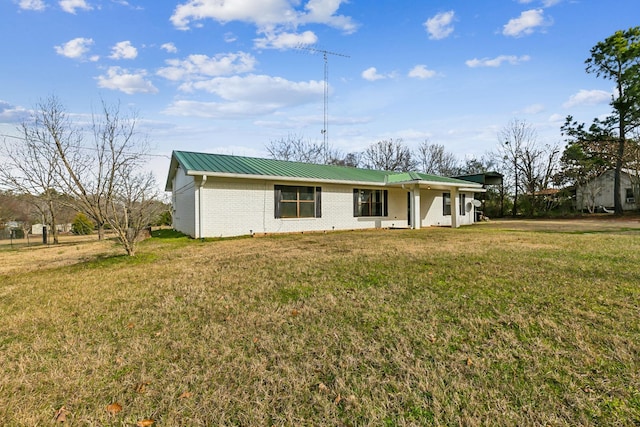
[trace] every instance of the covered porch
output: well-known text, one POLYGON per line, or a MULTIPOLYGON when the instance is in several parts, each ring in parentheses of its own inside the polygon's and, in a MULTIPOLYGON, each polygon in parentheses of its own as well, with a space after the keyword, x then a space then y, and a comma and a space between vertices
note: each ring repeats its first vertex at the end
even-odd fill
POLYGON ((455 184, 440 182, 426 181, 418 179, 408 181, 395 183, 387 183, 388 186, 399 187, 406 191, 407 227, 413 229, 418 229, 430 226, 449 226, 456 229, 462 225, 475 223, 475 209, 481 204, 474 196, 487 190, 462 181, 455 184))

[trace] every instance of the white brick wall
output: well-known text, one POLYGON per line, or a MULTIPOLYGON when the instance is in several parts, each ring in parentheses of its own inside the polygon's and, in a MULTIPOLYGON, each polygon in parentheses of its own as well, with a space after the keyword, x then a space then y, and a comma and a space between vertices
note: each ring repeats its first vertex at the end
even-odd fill
MULTIPOLYGON (((274 212, 274 185, 302 185, 299 183, 283 181, 279 182, 248 179, 224 179, 208 177, 202 191, 203 196, 200 207, 198 198, 200 177, 194 185, 194 179, 185 175, 179 170, 174 181, 175 201, 174 227, 179 230, 194 237, 199 237, 198 210, 202 208, 202 237, 224 237, 240 235, 271 233, 399 227, 407 227, 407 191, 399 188, 388 188, 389 213, 388 217, 353 217, 353 188, 384 189, 381 187, 373 187, 319 183, 305 183, 304 185, 322 187, 322 217, 294 219, 288 218, 276 219, 274 212)), ((428 191, 424 190, 421 194, 421 213, 423 217, 422 226, 449 224, 451 218, 442 216, 442 192, 428 191)), ((459 220, 461 224, 472 223, 473 217, 472 212, 459 220)), ((473 195, 467 194, 467 201, 471 200, 473 195)))

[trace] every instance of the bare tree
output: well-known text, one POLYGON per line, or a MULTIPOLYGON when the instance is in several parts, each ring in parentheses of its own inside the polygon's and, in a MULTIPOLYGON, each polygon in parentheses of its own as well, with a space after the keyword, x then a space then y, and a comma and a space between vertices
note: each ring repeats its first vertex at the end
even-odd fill
POLYGON ((126 117, 120 114, 119 105, 109 106, 102 101, 102 113, 92 115, 91 131, 92 141, 89 145, 84 143, 84 135, 80 129, 70 122, 64 108, 58 99, 52 96, 39 104, 36 113, 36 125, 33 129, 38 131, 42 141, 51 141, 57 160, 59 181, 64 192, 70 195, 77 210, 89 216, 98 228, 98 238, 103 240, 105 226, 108 222, 107 210, 111 199, 116 197, 115 186, 118 174, 134 172, 141 164, 148 147, 145 141, 139 138, 136 133, 137 116, 126 117))
POLYGON ((10 190, 4 191, 0 190, 0 231, 5 229, 7 222, 12 221, 20 222, 24 235, 28 237, 31 226, 33 217, 34 206, 26 200, 30 198, 30 195, 17 194, 10 190))
MULTIPOLYGON (((137 139, 135 130, 137 122, 136 116, 126 117, 120 114, 119 105, 109 106, 103 102, 101 115, 93 114, 91 130, 93 142, 85 146, 80 136, 76 138, 54 138, 55 146, 62 165, 60 175, 66 191, 73 195, 79 211, 83 212, 93 220, 97 226, 99 239, 104 238, 104 228, 107 221, 107 204, 114 196, 114 187, 117 174, 124 170, 131 171, 139 167, 146 150, 146 143, 137 139)), ((50 98, 41 108, 42 114, 49 119, 47 126, 52 135, 56 135, 59 124, 59 116, 65 112, 56 98, 50 98)))
MULTIPOLYGON (((118 233, 119 228, 126 227, 128 233, 138 238, 140 223, 147 218, 139 209, 147 206, 148 200, 158 200, 150 177, 140 178, 139 172, 148 149, 146 140, 138 136, 136 129, 137 119, 135 115, 125 116, 120 113, 119 105, 109 106, 103 102, 100 114, 93 114, 89 134, 92 140, 89 144, 84 144, 85 133, 70 120, 59 100, 53 96, 37 105, 33 123, 25 126, 25 140, 33 141, 35 146, 43 150, 48 150, 48 158, 55 173, 56 187, 69 196, 65 200, 94 221, 98 228, 99 239, 104 238, 104 229, 107 224, 118 233), (126 206, 128 218, 124 221, 114 213, 116 206, 126 206)), ((120 241, 129 255, 134 254, 136 248, 118 234, 120 241)))
POLYGON ((330 155, 328 162, 328 164, 340 166, 353 167, 359 167, 361 161, 362 153, 356 152, 351 152, 344 155, 334 150, 330 155))
POLYGON ((479 157, 473 157, 465 159, 464 163, 460 167, 458 174, 461 175, 465 175, 478 174, 492 171, 493 172, 499 172, 501 167, 501 162, 496 161, 495 154, 491 153, 486 153, 479 157))
POLYGON ((22 137, 8 143, 6 139, 3 141, 2 154, 6 158, 6 162, 0 170, 0 183, 9 188, 14 192, 22 195, 27 202, 40 213, 40 218, 50 231, 54 244, 58 244, 57 215, 60 205, 60 194, 57 180, 58 164, 59 158, 50 143, 50 137, 39 126, 37 120, 35 126, 25 123, 21 124, 22 137))
POLYGON ((366 168, 373 169, 391 171, 409 171, 415 168, 415 162, 413 158, 411 150, 403 143, 401 139, 387 139, 370 145, 362 154, 362 160, 366 168))
POLYGON ((325 148, 321 142, 313 142, 300 136, 291 134, 284 138, 270 141, 266 148, 271 157, 278 160, 295 161, 300 162, 322 164, 328 156, 325 155, 325 148))
POLYGON ((528 145, 533 145, 537 137, 535 130, 527 122, 516 119, 513 119, 498 133, 499 145, 498 149, 503 161, 506 171, 511 175, 514 194, 513 201, 512 216, 516 217, 518 210, 518 199, 521 182, 521 169, 519 165, 524 147, 528 145))
POLYGON ((151 173, 134 174, 130 169, 117 170, 114 177, 113 190, 113 195, 107 202, 105 211, 107 221, 116 234, 118 239, 129 256, 135 255, 137 243, 141 236, 142 231, 156 221, 157 218, 164 206, 158 202, 159 197, 157 193, 155 180, 151 173))
POLYGON ((453 176, 460 173, 460 168, 458 160, 454 154, 446 151, 444 145, 430 143, 427 139, 419 145, 417 150, 418 164, 422 172, 429 174, 444 176, 453 176))
POLYGON ((537 144, 537 134, 534 128, 527 122, 515 119, 499 132, 498 137, 500 141, 499 150, 505 169, 511 176, 514 194, 512 215, 517 216, 519 204, 519 195, 524 193, 527 203, 525 207, 526 214, 533 215, 537 209, 536 202, 536 193, 549 187, 557 171, 560 150, 557 145, 547 145, 541 146, 537 144))

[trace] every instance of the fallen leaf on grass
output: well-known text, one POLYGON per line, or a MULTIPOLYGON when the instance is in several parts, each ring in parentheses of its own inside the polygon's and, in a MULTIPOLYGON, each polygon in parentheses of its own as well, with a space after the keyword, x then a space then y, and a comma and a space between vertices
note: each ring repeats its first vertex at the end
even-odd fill
POLYGON ((57 423, 62 423, 66 422, 66 416, 68 412, 64 406, 63 406, 58 410, 57 410, 54 416, 54 421, 57 423))
POLYGON ((185 391, 178 397, 183 399, 190 398, 193 394, 193 393, 186 391, 185 391))
POLYGON ((342 401, 342 398, 340 394, 338 394, 334 401, 334 404, 337 405, 342 401))
POLYGON ((138 393, 144 393, 146 388, 146 386, 150 384, 150 382, 139 382, 141 383, 137 383, 135 387, 135 391, 138 393))
POLYGON ((156 422, 152 419, 145 419, 137 422, 136 425, 138 427, 148 427, 154 424, 156 422))
POLYGON ((133 327, 135 326, 134 323, 131 322, 129 323, 125 326, 129 329, 135 328, 133 327))
POLYGON ((297 309, 293 309, 291 312, 291 316, 294 317, 295 317, 299 315, 299 311, 297 309))
POLYGON ((471 358, 467 358, 466 365, 468 366, 472 366, 473 364, 473 360, 472 362, 471 358))
POLYGON ((122 411, 122 406, 116 402, 113 403, 106 406, 106 408, 107 412, 111 415, 114 415, 122 411))

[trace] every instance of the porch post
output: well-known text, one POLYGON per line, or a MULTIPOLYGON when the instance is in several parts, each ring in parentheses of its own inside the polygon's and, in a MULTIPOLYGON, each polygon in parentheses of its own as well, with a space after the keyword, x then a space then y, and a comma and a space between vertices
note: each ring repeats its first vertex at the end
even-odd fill
POLYGON ((420 199, 420 189, 419 185, 415 185, 412 191, 412 203, 413 225, 413 229, 421 229, 421 213, 420 204, 421 206, 420 199))

